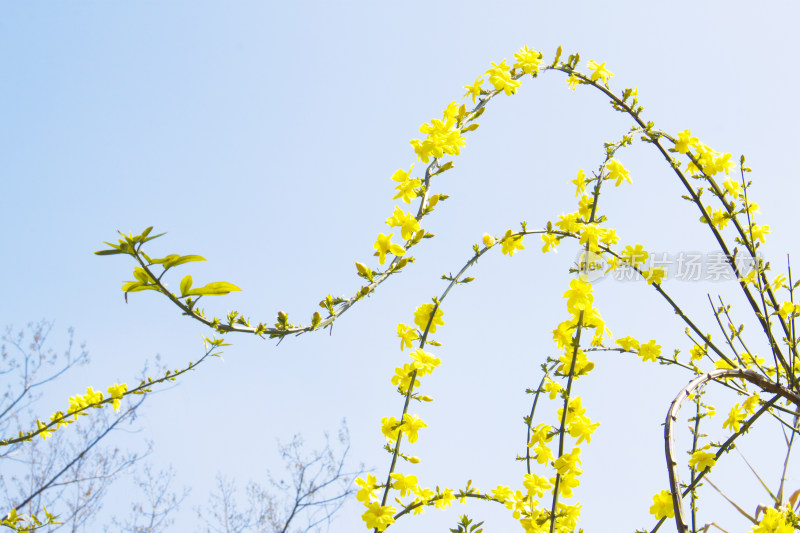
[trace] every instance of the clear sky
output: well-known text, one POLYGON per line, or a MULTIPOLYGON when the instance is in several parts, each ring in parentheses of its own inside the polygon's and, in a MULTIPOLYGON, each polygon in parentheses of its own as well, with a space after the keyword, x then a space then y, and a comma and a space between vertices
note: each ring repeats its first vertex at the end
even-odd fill
MULTIPOLYGON (((153 255, 197 253, 209 260, 182 267, 197 283, 228 280, 244 289, 206 306, 218 315, 235 308, 257 321, 272 322, 279 309, 305 324, 323 296, 350 294, 359 286, 354 260, 376 266, 371 246, 393 209, 391 173, 416 161, 408 140, 490 66, 527 44, 551 59, 558 45, 587 59, 608 63, 614 91, 637 85, 646 117, 668 132, 688 128, 712 149, 747 155, 762 221, 773 228, 764 251, 780 265, 798 252, 796 222, 798 130, 797 69, 799 7, 794 2, 660 2, 206 2, 0 3, 0 159, 3 301, 0 324, 20 325, 42 318, 53 319, 62 335, 70 325, 91 350, 93 363, 41 403, 42 417, 65 406, 67 395, 121 381, 133 382, 144 361, 160 354, 171 367, 180 367, 202 354, 201 336, 210 333, 153 293, 133 294, 125 305, 119 286, 131 277, 131 261, 92 255, 119 230, 138 232, 150 225, 169 234, 152 243, 153 255)), ((244 483, 279 465, 275 442, 300 432, 312 443, 346 417, 353 438, 352 457, 384 477, 389 461, 378 426, 381 417, 399 414, 403 404, 388 380, 407 357, 397 349, 396 324, 411 323, 414 309, 444 288, 440 275, 460 269, 485 231, 498 235, 526 220, 533 229, 575 208, 572 180, 579 169, 594 169, 603 159, 603 141, 618 139, 632 125, 591 88, 570 91, 559 73, 526 80, 516 96, 494 99, 452 170, 435 183, 435 190, 452 196, 426 223, 436 238, 416 248, 416 263, 338 320, 331 336, 326 332, 275 342, 231 335, 226 353, 147 402, 135 442, 154 440, 153 462, 176 467, 179 482, 193 488, 175 530, 195 529, 193 506, 203 505, 218 470, 244 483)), ((571 243, 544 257, 534 239, 513 260, 496 253, 480 261, 473 285, 458 289, 444 307, 446 325, 437 336, 442 367, 422 385, 436 401, 417 410, 429 426, 409 451, 424 459, 413 471, 426 486, 462 487, 468 478, 487 491, 498 484, 521 486, 522 466, 513 459, 525 449, 522 417, 531 408, 524 389, 538 384, 540 363, 555 351, 550 332, 566 315, 562 296, 577 249, 571 243)), ((596 355, 597 370, 576 385, 600 428, 584 451, 583 528, 626 532, 653 524, 647 512, 652 495, 667 486, 661 425, 670 401, 691 376, 614 353, 596 355)), ((640 243, 653 252, 713 251, 713 243, 660 157, 650 146, 638 146, 620 155, 635 182, 604 197, 603 206, 624 243, 640 243)), ((597 303, 615 335, 657 339, 666 351, 689 348, 680 322, 646 284, 605 280, 596 283, 597 303)), ((714 325, 705 294, 724 294, 749 325, 749 314, 730 284, 668 281, 666 285, 709 331, 714 325)), ((397 532, 451 528, 459 512, 487 520, 487 532, 516 527, 506 514, 484 503, 399 521, 397 532)), ((765 499, 731 453, 716 476, 750 510, 765 499)), ((740 448, 776 482, 777 474, 768 442, 781 438, 774 426, 762 439, 747 437, 740 448)), ((744 529, 717 495, 708 491, 706 520, 744 529)), ((338 516, 333 531, 359 531, 361 507, 353 504, 338 516)), ((717 408, 727 414, 730 397, 723 397, 717 408)))

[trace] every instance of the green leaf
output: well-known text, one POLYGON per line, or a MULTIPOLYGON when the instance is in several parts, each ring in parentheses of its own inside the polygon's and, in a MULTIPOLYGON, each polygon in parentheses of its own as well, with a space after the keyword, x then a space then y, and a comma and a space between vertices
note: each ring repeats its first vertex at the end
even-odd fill
POLYGON ((120 250, 114 249, 110 250, 105 250, 95 251, 94 254, 102 256, 107 255, 111 255, 122 254, 127 253, 120 250))
POLYGON ((148 259, 151 264, 164 264, 174 260, 180 257, 178 254, 171 254, 163 258, 148 259))
POLYGON ((184 294, 186 295, 209 296, 214 295, 224 295, 234 291, 240 291, 241 289, 235 285, 227 282, 214 282, 199 288, 191 289, 184 294))
POLYGON ((133 274, 135 278, 141 282, 149 282, 154 281, 149 275, 143 268, 139 267, 135 267, 133 274))
POLYGON ((157 238, 166 234, 166 232, 159 234, 145 238, 142 242, 144 243, 157 238))
POLYGON ((192 283, 192 275, 186 275, 182 280, 180 284, 180 288, 182 296, 186 296, 188 291, 191 289, 192 283))
POLYGON ((178 256, 178 259, 170 261, 168 264, 164 264, 166 268, 170 268, 176 266, 186 263, 196 261, 206 261, 205 258, 198 255, 189 255, 185 256, 178 256))
POLYGON ((126 292, 137 292, 145 290, 157 290, 157 287, 143 282, 137 282, 131 281, 124 284, 121 289, 126 292))
POLYGON ((206 259, 197 255, 193 255, 181 256, 177 254, 171 254, 163 258, 150 259, 150 263, 155 264, 161 264, 165 269, 165 270, 188 262, 197 261, 205 261, 206 259))

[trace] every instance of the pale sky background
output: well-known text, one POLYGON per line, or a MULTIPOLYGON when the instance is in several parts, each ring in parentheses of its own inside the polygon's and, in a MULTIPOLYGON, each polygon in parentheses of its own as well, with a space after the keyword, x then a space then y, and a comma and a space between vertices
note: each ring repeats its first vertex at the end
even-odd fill
MULTIPOLYGON (((56 320, 55 348, 70 325, 88 345, 93 361, 41 402, 41 418, 64 406, 69 395, 123 381, 133 383, 145 360, 160 354, 170 367, 181 367, 203 354, 200 336, 211 333, 153 293, 132 294, 126 306, 119 286, 131 277, 132 260, 93 256, 118 230, 138 232, 150 225, 169 233, 151 244, 152 255, 197 253, 209 260, 180 267, 199 283, 228 280, 244 290, 205 304, 219 316, 234 308, 257 321, 273 322, 278 309, 305 324, 325 294, 349 295, 360 286, 353 261, 376 265, 371 246, 393 209, 391 174, 416 160, 408 141, 490 66, 528 44, 551 60, 558 44, 582 57, 608 63, 615 92, 637 85, 646 117, 670 133, 688 128, 712 149, 747 155, 761 220, 773 229, 764 251, 782 270, 787 252, 799 257, 795 225, 799 187, 794 159, 800 146, 797 63, 799 7, 794 2, 630 2, 193 2, 0 3, 0 151, 3 301, 0 324, 19 326, 43 318, 56 320)), ((400 414, 403 402, 389 382, 394 368, 408 360, 397 348, 396 324, 413 322, 413 309, 443 289, 442 274, 459 270, 485 231, 498 235, 526 220, 532 229, 575 209, 573 179, 578 169, 592 170, 602 161, 604 141, 617 139, 632 125, 598 91, 583 87, 572 93, 558 72, 526 80, 516 96, 493 99, 452 170, 434 182, 434 191, 452 195, 424 224, 437 237, 414 250, 418 262, 343 316, 332 331, 274 342, 233 335, 223 360, 213 360, 145 404, 139 433, 126 436, 134 447, 153 439, 153 463, 176 468, 179 484, 192 487, 174 530, 195 531, 194 506, 203 505, 219 471, 244 483, 280 466, 275 443, 300 432, 312 444, 347 418, 352 438, 351 458, 385 477, 390 458, 381 448, 380 417, 400 414)), ((541 361, 555 353, 550 331, 567 316, 562 295, 577 248, 570 242, 544 257, 532 238, 512 260, 496 251, 475 268, 476 283, 456 290, 443 307, 446 325, 437 336, 442 366, 420 389, 437 400, 414 409, 429 425, 406 451, 422 458, 421 465, 403 470, 417 475, 423 485, 461 488, 469 478, 486 491, 500 484, 521 488, 525 429, 521 419, 531 408, 524 388, 537 386, 541 361)), ((575 384, 589 415, 602 424, 583 454, 584 473, 576 496, 583 504, 582 528, 598 531, 629 531, 654 525, 647 511, 653 494, 667 487, 661 425, 671 399, 692 376, 612 353, 594 355, 596 370, 575 384)), ((652 146, 639 145, 619 154, 635 184, 608 192, 600 204, 624 244, 640 243, 653 252, 713 251, 713 243, 675 179, 652 146)), ((645 283, 597 282, 596 303, 616 337, 655 338, 665 351, 690 348, 680 321, 645 283)), ((521 530, 497 504, 474 503, 401 520, 392 531, 441 531, 454 526, 459 512, 486 521, 485 532, 521 530)), ((746 324, 754 323, 732 284, 670 281, 664 286, 718 338, 705 294, 724 294, 746 324)), ((764 497, 736 454, 729 454, 711 475, 750 512, 764 497)), ((766 423, 762 434, 741 439, 741 449, 775 487, 781 432, 766 423)), ((702 518, 739 532, 747 527, 711 489, 704 493, 702 518)), ((331 531, 362 531, 362 506, 354 502, 339 513, 331 531)), ((97 526, 126 511, 130 494, 117 490, 97 526)), ((721 395, 709 430, 719 437, 732 397, 721 395)), ((754 327, 749 341, 764 348, 754 327)))

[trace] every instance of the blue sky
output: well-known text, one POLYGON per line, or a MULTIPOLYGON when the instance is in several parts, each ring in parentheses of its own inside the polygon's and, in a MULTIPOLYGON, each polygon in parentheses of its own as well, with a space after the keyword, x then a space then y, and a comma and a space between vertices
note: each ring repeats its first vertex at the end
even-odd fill
MULTIPOLYGON (((718 151, 747 154, 763 222, 773 227, 765 252, 782 265, 788 252, 797 256, 795 155, 798 147, 796 4, 776 1, 767 10, 745 2, 586 2, 292 3, 290 2, 3 3, 0 7, 0 82, 2 207, 4 303, 0 323, 18 325, 45 317, 87 341, 94 363, 42 402, 42 416, 64 406, 67 395, 119 381, 132 382, 145 360, 159 354, 173 368, 200 357, 204 330, 154 294, 134 294, 125 305, 119 288, 134 266, 123 258, 92 255, 118 230, 137 232, 150 225, 169 234, 152 243, 153 254, 198 253, 209 260, 183 267, 197 282, 228 280, 244 289, 207 305, 220 315, 232 308, 269 323, 279 309, 306 323, 322 296, 348 294, 359 286, 353 261, 373 264, 372 244, 393 209, 391 173, 416 159, 408 141, 490 66, 527 44, 551 58, 557 48, 608 64, 614 90, 637 85, 648 118, 667 131, 691 130, 718 151)), ((175 467, 181 483, 194 487, 177 527, 193 530, 193 505, 202 505, 218 470, 243 482, 279 465, 274 442, 299 432, 312 442, 347 418, 353 438, 352 456, 383 475, 388 467, 378 421, 403 407, 388 380, 405 358, 397 349, 396 324, 411 322, 414 308, 442 290, 441 274, 459 269, 484 232, 500 234, 524 220, 535 228, 574 208, 572 180, 579 168, 593 169, 601 162, 604 141, 618 138, 631 125, 595 90, 569 91, 562 77, 553 73, 525 82, 516 96, 495 98, 452 170, 434 186, 451 197, 426 223, 437 237, 416 249, 417 263, 342 317, 332 332, 275 342, 232 336, 223 361, 212 361, 147 403, 139 438, 155 440, 154 462, 175 467)), ((428 486, 520 484, 522 471, 513 457, 524 449, 522 417, 530 408, 524 389, 539 383, 538 365, 554 351, 550 332, 566 313, 562 299, 575 247, 543 256, 532 239, 527 250, 510 260, 498 253, 481 260, 471 286, 458 289, 444 307, 446 325, 438 336, 443 367, 422 386, 437 401, 418 410, 429 425, 412 451, 424 461, 414 472, 428 486)), ((585 453, 582 483, 583 527, 631 531, 652 524, 646 513, 652 494, 666 486, 660 427, 669 402, 691 376, 613 354, 596 357, 597 371, 576 385, 601 428, 585 453)), ((670 253, 714 249, 674 178, 651 147, 640 145, 620 155, 635 183, 613 191, 602 203, 623 241, 670 253)), ((643 283, 598 282, 596 303, 616 335, 655 338, 667 350, 688 348, 681 323, 643 283)), ((670 288, 709 329, 713 324, 705 294, 724 294, 750 320, 736 293, 724 283, 671 283, 670 288)), ((465 510, 495 529, 511 523, 505 512, 477 504, 399 522, 397 531, 448 527, 465 510)), ((752 510, 762 498, 749 478, 729 488, 752 510)), ((344 509, 333 530, 360 528, 359 506, 344 509)), ((771 468, 762 440, 751 439, 748 458, 771 468)), ((731 454, 719 479, 737 479, 741 461, 731 454)), ((708 493, 709 520, 728 512, 717 495, 708 493)))

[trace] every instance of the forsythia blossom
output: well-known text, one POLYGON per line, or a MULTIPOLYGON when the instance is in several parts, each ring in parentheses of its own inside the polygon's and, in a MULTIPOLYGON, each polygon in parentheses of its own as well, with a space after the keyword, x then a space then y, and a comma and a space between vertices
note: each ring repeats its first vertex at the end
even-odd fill
POLYGON ((701 449, 695 451, 692 455, 689 461, 689 466, 694 470, 700 472, 715 465, 716 461, 715 454, 705 451, 711 447, 708 444, 701 449))
POLYGON ((440 158, 445 154, 452 155, 459 155, 461 147, 465 146, 466 141, 456 123, 458 117, 467 112, 459 107, 452 101, 445 110, 442 120, 434 119, 428 124, 423 124, 419 131, 427 135, 425 140, 414 139, 410 141, 418 157, 422 162, 427 163, 431 157, 440 158))
POLYGON ((379 264, 383 265, 385 263, 386 255, 390 253, 396 256, 401 256, 405 254, 405 249, 399 245, 391 242, 391 240, 393 233, 387 235, 379 234, 374 246, 376 253, 379 257, 379 264))
POLYGON ((125 384, 119 385, 115 384, 112 386, 108 387, 108 392, 112 399, 112 403, 114 411, 118 411, 120 404, 120 400, 124 395, 127 390, 127 385, 125 384))
POLYGON ((615 159, 610 159, 605 167, 609 170, 608 179, 611 180, 616 180, 615 186, 621 185, 622 181, 626 181, 630 184, 632 184, 629 171, 618 161, 615 159))
POLYGON ((474 84, 470 86, 463 86, 467 91, 464 95, 464 97, 471 96, 473 104, 476 102, 476 97, 480 96, 481 92, 481 85, 484 81, 483 77, 478 77, 474 84))
POLYGON ((638 354, 641 359, 646 362, 649 361, 656 362, 657 358, 661 353, 661 346, 656 344, 655 340, 651 340, 646 343, 640 345, 638 354))
POLYGON ((519 52, 514 54, 516 62, 512 67, 522 69, 525 74, 535 75, 539 73, 539 65, 542 58, 542 53, 529 49, 526 44, 519 52))
POLYGON ((401 341, 400 343, 401 351, 406 347, 411 348, 413 342, 419 338, 418 332, 414 329, 404 324, 398 324, 397 329, 397 334, 401 341))
POLYGON ((650 508, 650 513, 654 515, 656 519, 669 518, 674 518, 674 511, 672 497, 670 491, 663 490, 654 496, 653 497, 653 504, 650 508))
POLYGON ((614 75, 605 67, 606 63, 605 62, 600 64, 597 63, 593 60, 588 60, 588 68, 592 70, 593 72, 590 77, 591 81, 595 81, 601 79, 604 84, 607 85, 609 80, 614 75))
POLYGON ((425 331, 430 321, 429 333, 435 333, 437 329, 437 325, 444 325, 444 322, 442 318, 443 312, 438 306, 433 314, 434 304, 423 304, 415 310, 414 318, 415 324, 425 331))
POLYGON ((384 531, 390 524, 394 523, 393 515, 396 511, 395 507, 387 506, 381 506, 378 502, 368 503, 368 510, 362 515, 362 519, 366 522, 366 526, 369 530, 375 528, 379 531, 384 531))
POLYGON ((486 71, 486 75, 489 76, 489 80, 494 86, 496 90, 501 90, 507 95, 514 94, 517 88, 521 86, 521 82, 512 78, 510 72, 510 67, 505 64, 505 59, 499 64, 491 63, 493 67, 486 71))
POLYGON ((410 213, 404 213, 399 207, 395 206, 393 215, 386 220, 386 224, 392 227, 400 227, 402 238, 407 240, 411 238, 416 232, 420 231, 419 221, 410 213))
POLYGON ((413 163, 410 170, 407 172, 399 168, 393 175, 391 179, 399 183, 398 184, 395 189, 397 193, 392 199, 401 199, 406 203, 410 203, 417 195, 416 189, 421 185, 421 178, 414 178, 410 179, 409 175, 413 169, 413 163))
POLYGON ((502 253, 505 255, 513 256, 516 251, 525 249, 525 247, 522 243, 523 239, 523 235, 512 235, 512 230, 508 229, 501 241, 502 245, 502 253))

